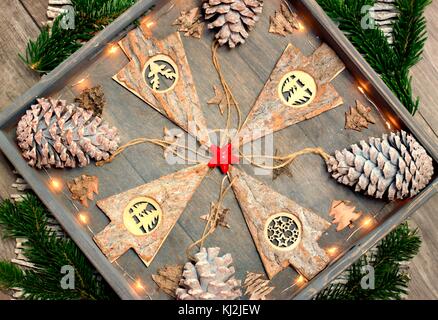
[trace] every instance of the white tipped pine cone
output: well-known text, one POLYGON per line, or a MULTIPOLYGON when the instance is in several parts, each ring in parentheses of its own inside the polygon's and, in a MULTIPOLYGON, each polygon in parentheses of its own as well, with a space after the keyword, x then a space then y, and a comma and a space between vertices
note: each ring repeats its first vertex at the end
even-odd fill
POLYGON ((231 49, 241 43, 245 43, 245 39, 249 36, 248 32, 252 30, 259 19, 259 14, 262 14, 263 2, 260 0, 205 0, 203 6, 205 13, 205 20, 211 22, 207 25, 209 29, 219 28, 219 30, 216 36, 220 45, 228 44, 231 49))
POLYGON ((21 119, 17 126, 17 140, 23 156, 31 166, 41 169, 54 167, 59 168, 69 167, 73 168, 77 166, 82 167, 88 165, 91 158, 97 161, 106 159, 118 148, 119 138, 116 127, 110 128, 108 123, 104 121, 99 117, 94 117, 92 111, 88 111, 71 104, 67 105, 65 100, 59 100, 42 98, 37 100, 38 103, 32 106, 21 119))
POLYGON ((362 141, 358 145, 354 144, 348 149, 336 151, 334 156, 331 156, 327 162, 328 170, 337 181, 343 184, 354 187, 356 191, 378 198, 386 197, 390 200, 401 199, 414 196, 427 186, 433 175, 433 163, 432 159, 414 137, 403 130, 396 133, 385 134, 380 138, 371 137, 368 142, 362 141))
POLYGON ((180 282, 180 288, 177 288, 176 293, 177 299, 182 300, 237 300, 241 295, 241 291, 239 288, 242 283, 234 278, 235 269, 231 265, 233 260, 230 254, 226 254, 221 257, 217 257, 221 248, 201 248, 200 252, 195 255, 195 266, 190 262, 186 263, 180 282))

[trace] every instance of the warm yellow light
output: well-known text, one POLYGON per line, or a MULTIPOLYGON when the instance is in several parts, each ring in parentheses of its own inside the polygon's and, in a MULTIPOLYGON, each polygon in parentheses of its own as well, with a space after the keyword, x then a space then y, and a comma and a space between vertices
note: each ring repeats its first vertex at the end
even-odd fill
POLYGON ((362 227, 366 228, 372 225, 373 223, 373 219, 369 217, 367 218, 365 218, 362 222, 362 227))
POLYGON ((301 275, 296 279, 295 284, 297 285, 301 285, 307 280, 301 275))
POLYGON ((51 178, 50 181, 50 187, 52 191, 57 192, 61 191, 63 187, 62 181, 60 179, 56 178, 51 178))
POLYGON ((337 254, 339 250, 338 247, 334 246, 332 247, 331 247, 327 249, 327 253, 331 256, 333 256, 337 254))
POLYGON ((148 28, 152 28, 155 24, 155 22, 153 21, 149 21, 151 22, 146 23, 146 27, 148 28))
POLYGON ((80 212, 78 215, 78 217, 79 221, 83 224, 88 224, 89 219, 87 214, 84 212, 80 212))
POLYGON ((114 44, 110 46, 108 51, 110 55, 111 54, 112 54, 116 53, 118 49, 117 45, 114 45, 114 44))
POLYGON ((391 130, 391 124, 387 121, 386 120, 386 124, 389 130, 390 128, 391 130))
POLYGON ((365 93, 364 89, 360 86, 358 86, 358 90, 363 94, 365 93))
POLYGON ((76 84, 77 85, 79 85, 83 83, 86 79, 84 78, 80 79, 76 84))
POLYGON ((304 25, 300 22, 298 22, 299 31, 303 31, 305 29, 304 25))
POLYGON ((144 291, 145 288, 144 287, 141 281, 140 280, 136 280, 134 286, 137 291, 144 291))

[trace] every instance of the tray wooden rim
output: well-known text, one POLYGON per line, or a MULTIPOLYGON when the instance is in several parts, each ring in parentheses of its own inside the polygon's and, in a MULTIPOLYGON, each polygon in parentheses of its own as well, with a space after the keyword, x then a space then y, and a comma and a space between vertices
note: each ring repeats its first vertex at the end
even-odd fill
MULTIPOLYGON (((35 192, 91 262, 122 299, 141 299, 120 271, 112 264, 106 258, 83 227, 79 225, 74 216, 70 214, 70 210, 57 200, 45 185, 41 184, 35 176, 32 168, 28 166, 17 149, 15 142, 9 139, 3 130, 6 126, 17 119, 38 96, 42 96, 58 81, 73 74, 81 64, 100 52, 105 46, 126 33, 126 29, 138 18, 154 5, 161 6, 165 5, 168 1, 150 0, 141 0, 132 7, 49 74, 45 76, 12 104, 0 113, 0 148, 9 160, 27 181, 35 192)), ((292 3, 306 13, 305 19, 306 25, 311 25, 341 57, 349 70, 364 82, 370 84, 378 101, 386 104, 390 109, 416 137, 423 145, 434 159, 438 162, 438 148, 430 143, 427 135, 419 130, 418 126, 411 122, 411 116, 400 102, 348 40, 314 0, 297 0, 292 3)), ((310 299, 362 255, 421 206, 429 199, 438 192, 438 177, 424 190, 406 205, 393 214, 380 225, 360 240, 346 253, 330 264, 295 295, 294 299, 310 299)))

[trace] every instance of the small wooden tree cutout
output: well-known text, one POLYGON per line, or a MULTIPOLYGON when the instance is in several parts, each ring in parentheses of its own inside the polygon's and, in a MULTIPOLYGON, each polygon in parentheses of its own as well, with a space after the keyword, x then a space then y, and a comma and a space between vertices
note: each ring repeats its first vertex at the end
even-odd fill
POLYGON ((276 132, 289 126, 314 117, 324 112, 343 104, 343 100, 330 82, 346 67, 332 49, 324 43, 309 57, 303 55, 299 49, 289 44, 280 58, 248 116, 233 145, 241 145, 260 138, 269 133, 276 132), (311 92, 309 100, 304 103, 293 105, 286 103, 281 91, 284 81, 294 81, 294 90, 301 91, 305 94, 297 100, 304 99, 307 87, 302 90, 301 83, 306 82, 316 92, 311 92), (303 82, 297 75, 307 79, 303 82), (261 128, 265 130, 256 130, 261 128))
POLYGON ((337 225, 336 231, 340 231, 348 227, 353 228, 353 222, 359 219, 363 212, 355 212, 356 207, 350 205, 349 201, 334 200, 331 205, 330 211, 329 215, 334 218, 333 219, 332 223, 337 225))
POLYGON ((182 276, 184 265, 172 265, 170 266, 165 266, 162 268, 158 269, 157 274, 154 274, 151 276, 153 280, 161 290, 170 296, 176 299, 176 291, 179 286, 180 281, 182 276))
POLYGON ((144 263, 149 266, 165 240, 208 171, 208 165, 200 164, 160 178, 156 180, 97 202, 98 207, 110 218, 111 222, 106 228, 94 237, 95 242, 112 263, 131 248, 135 250, 144 263), (153 221, 149 219, 144 220, 137 216, 137 227, 128 225, 126 216, 137 202, 141 206, 139 210, 145 214, 149 211, 153 213, 159 209, 161 217, 159 223, 153 223, 146 232, 141 232, 140 227, 145 227, 144 221, 148 223, 146 227, 153 221), (153 209, 149 210, 147 205, 141 205, 146 202, 153 204, 153 209))
POLYGON ((276 288, 272 286, 269 286, 270 282, 269 280, 264 279, 264 275, 251 272, 248 272, 244 281, 243 286, 246 290, 244 294, 249 296, 249 300, 266 300, 266 296, 272 292, 276 288))
POLYGON ((210 145, 207 129, 206 121, 201 109, 193 78, 179 33, 174 33, 161 40, 153 38, 145 23, 130 32, 118 43, 131 61, 113 77, 113 79, 175 123, 198 139, 200 143, 210 145), (170 80, 171 85, 160 91, 161 81, 170 80))
POLYGON ((88 207, 88 200, 94 200, 94 193, 98 194, 99 182, 98 177, 96 176, 81 175, 81 176, 75 178, 67 183, 69 189, 72 195, 72 200, 76 200, 80 201, 83 206, 88 207))
POLYGON ((322 233, 330 227, 330 223, 311 211, 302 207, 290 199, 276 192, 266 185, 233 166, 230 171, 230 179, 237 178, 232 186, 241 208, 269 278, 271 279, 290 264, 301 274, 308 279, 312 278, 323 269, 329 263, 329 257, 317 242, 322 233), (271 223, 276 219, 285 217, 281 226, 276 230, 270 229, 271 223), (285 227, 291 230, 298 230, 297 238, 285 239, 284 235, 287 234, 285 227), (271 232, 276 232, 275 241, 271 241, 271 232), (288 217, 293 223, 288 222, 288 217))
POLYGON ((376 121, 371 112, 372 111, 370 107, 367 107, 360 102, 361 101, 356 100, 356 107, 350 107, 349 111, 346 112, 345 117, 345 129, 350 129, 358 131, 362 131, 362 129, 367 128, 370 123, 374 125, 376 121))

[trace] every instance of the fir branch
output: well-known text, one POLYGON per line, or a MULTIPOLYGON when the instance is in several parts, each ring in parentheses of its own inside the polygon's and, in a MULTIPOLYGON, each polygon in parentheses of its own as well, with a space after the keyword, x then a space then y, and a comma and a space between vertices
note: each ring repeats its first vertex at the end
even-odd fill
POLYGON ((402 73, 408 74, 410 68, 420 61, 426 39, 426 21, 424 15, 425 8, 433 1, 429 0, 396 0, 395 5, 399 12, 399 17, 393 27, 394 42, 393 47, 396 54, 399 59, 398 61, 400 68, 403 68, 402 73))
POLYGON ((81 46, 77 41, 77 38, 71 30, 62 29, 60 25, 63 15, 59 15, 54 21, 52 28, 44 27, 36 40, 31 40, 28 42, 24 56, 19 53, 19 56, 31 69, 40 73, 45 73, 53 69, 61 63, 81 46))
POLYGON ((331 284, 320 292, 315 298, 318 300, 378 300, 401 299, 403 295, 407 294, 409 278, 400 267, 400 263, 411 259, 418 253, 421 243, 417 230, 411 230, 406 221, 380 241, 376 248, 371 250, 368 254, 364 255, 348 269, 343 274, 337 282, 331 284), (366 265, 374 268, 375 289, 363 289, 360 282, 365 275, 363 269, 366 265))
POLYGON ((40 73, 46 73, 52 70, 77 50, 81 47, 82 43, 92 38, 95 34, 117 18, 121 13, 134 4, 137 0, 72 0, 72 5, 74 9, 75 19, 75 29, 63 29, 60 23, 64 15, 61 15, 55 19, 52 28, 44 27, 37 39, 28 42, 24 56, 20 54, 20 58, 32 69, 40 73))
POLYGON ((0 206, 0 222, 7 237, 22 237, 27 239, 23 253, 30 262, 35 265, 34 269, 28 270, 20 275, 17 268, 7 263, 0 264, 0 285, 10 288, 18 286, 24 290, 25 298, 30 299, 78 299, 101 300, 114 299, 116 296, 106 283, 98 279, 93 268, 75 244, 69 239, 57 237, 56 233, 48 228, 47 222, 49 214, 38 198, 30 194, 25 196, 24 200, 16 204, 6 199, 0 206), (74 289, 62 289, 60 280, 65 276, 61 272, 62 266, 72 266, 75 273, 75 284, 74 289))
POLYGON ((426 38, 424 11, 430 0, 396 0, 395 5, 400 12, 394 26, 394 43, 390 46, 381 30, 377 28, 362 28, 361 22, 366 13, 362 13, 362 7, 367 6, 372 6, 376 0, 358 0, 354 1, 340 0, 318 0, 319 4, 334 21, 338 23, 339 27, 382 79, 395 94, 410 113, 414 115, 419 106, 419 99, 412 96, 411 78, 409 74, 409 69, 420 60, 426 38))

